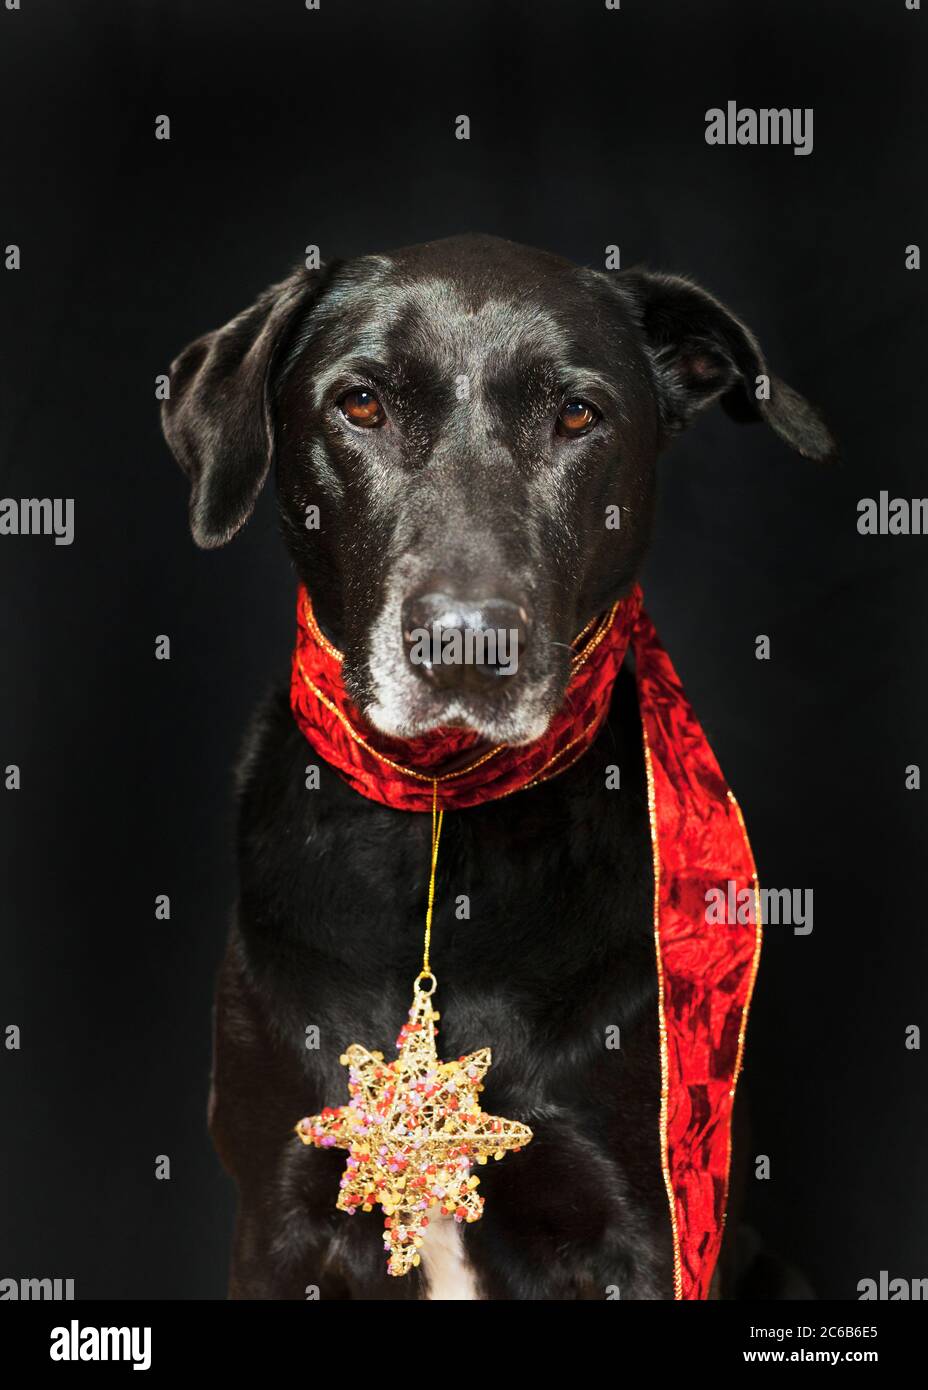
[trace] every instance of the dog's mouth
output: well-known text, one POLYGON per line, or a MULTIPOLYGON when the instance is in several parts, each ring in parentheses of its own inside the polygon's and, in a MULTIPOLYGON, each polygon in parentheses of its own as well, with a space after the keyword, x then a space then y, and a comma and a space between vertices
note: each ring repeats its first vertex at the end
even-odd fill
POLYGON ((521 698, 495 702, 478 698, 399 691, 394 680, 377 681, 375 676, 373 698, 361 704, 364 716, 377 730, 393 738, 411 739, 444 730, 462 730, 476 734, 480 740, 495 744, 521 745, 530 743, 543 736, 558 706, 558 701, 550 697, 547 689, 534 689, 525 693, 521 698))
MULTIPOLYGON (((386 615, 371 630, 366 658, 353 681, 350 666, 345 674, 362 714, 375 729, 389 737, 409 740, 442 730, 464 730, 495 744, 525 745, 543 736, 561 702, 569 672, 567 656, 540 670, 538 651, 531 648, 542 639, 524 607, 516 605, 499 612, 490 605, 449 607, 439 602, 425 607, 439 616, 426 622, 416 610, 386 615)), ((555 644, 547 644, 552 654, 557 651, 555 644)))

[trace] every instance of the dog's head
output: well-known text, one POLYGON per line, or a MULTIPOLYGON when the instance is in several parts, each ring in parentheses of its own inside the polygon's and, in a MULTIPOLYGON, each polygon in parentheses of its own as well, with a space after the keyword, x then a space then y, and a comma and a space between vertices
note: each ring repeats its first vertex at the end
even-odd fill
POLYGON ((274 459, 286 542, 323 628, 343 650, 345 687, 371 723, 387 734, 408 737, 439 727, 464 726, 496 741, 523 743, 541 734, 564 695, 574 634, 631 588, 646 548, 652 517, 656 458, 666 441, 715 400, 736 420, 764 419, 793 449, 818 460, 833 453, 831 437, 813 408, 769 372, 753 334, 707 292, 682 279, 639 271, 610 274, 581 269, 558 257, 486 236, 465 236, 293 274, 230 323, 193 343, 175 362, 162 420, 169 445, 190 478, 193 538, 204 548, 225 544, 246 522, 274 459), (469 635, 500 640, 444 645, 463 659, 442 661, 443 638, 469 635), (421 632, 439 641, 417 645, 421 632))

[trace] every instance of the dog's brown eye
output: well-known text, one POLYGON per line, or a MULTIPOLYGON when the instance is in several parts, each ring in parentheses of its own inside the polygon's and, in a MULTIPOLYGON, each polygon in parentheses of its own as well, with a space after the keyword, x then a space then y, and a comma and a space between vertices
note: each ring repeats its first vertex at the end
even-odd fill
POLYGON ((581 400, 569 400, 563 405, 557 417, 556 426, 557 432, 564 436, 578 436, 590 430, 600 417, 593 407, 581 400))
POLYGON ((385 416, 381 403, 371 391, 364 389, 357 389, 346 394, 338 403, 344 417, 356 425, 364 427, 376 427, 384 422, 385 416))

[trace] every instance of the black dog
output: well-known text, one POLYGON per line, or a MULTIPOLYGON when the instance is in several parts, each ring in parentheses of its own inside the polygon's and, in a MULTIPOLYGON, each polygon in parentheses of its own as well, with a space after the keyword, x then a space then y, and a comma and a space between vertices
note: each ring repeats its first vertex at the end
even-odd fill
MULTIPOLYGON (((464 726, 495 742, 522 743, 540 736, 564 694, 572 637, 632 587, 649 538, 658 452, 700 410, 716 400, 737 420, 762 419, 801 454, 823 459, 833 446, 816 412, 768 371, 753 334, 705 291, 681 279, 635 271, 609 276, 494 238, 467 236, 293 274, 226 326, 192 344, 174 364, 163 429, 192 484, 192 535, 205 548, 226 543, 245 522, 274 460, 285 538, 323 630, 343 651, 346 690, 375 729, 404 738, 441 726, 464 726), (469 611, 518 614, 520 661, 515 677, 458 668, 436 682, 410 663, 403 636, 411 605, 425 622, 451 603, 469 611), (621 503, 620 531, 604 528, 605 507, 621 503), (306 529, 307 507, 319 506, 320 530, 306 529)), ((464 1229, 437 1222, 420 1268, 401 1280, 386 1275, 380 1220, 334 1210, 344 1154, 304 1149, 292 1132, 298 1118, 345 1099, 340 1053, 352 1041, 387 1050, 405 1013, 420 960, 430 818, 384 808, 360 796, 323 764, 321 791, 307 792, 303 773, 312 756, 282 690, 257 716, 240 766, 240 904, 219 982, 210 1129, 240 1192, 230 1293, 239 1298, 304 1298, 311 1284, 326 1298, 464 1297, 554 1299, 672 1296, 672 1245, 658 1144, 659 1068, 649 826, 634 683, 623 671, 597 744, 565 774, 516 798, 451 815, 444 833, 435 932, 436 969, 442 980, 443 1056, 492 1045, 484 1109, 529 1123, 536 1137, 519 1157, 484 1169, 485 1217, 464 1229), (621 766, 622 794, 603 795, 605 764, 621 766), (455 894, 471 895, 471 921, 456 920, 455 894), (621 1027, 621 1053, 603 1048, 606 1026, 621 1027), (322 1047, 306 1049, 307 1024, 320 1027, 322 1047)))

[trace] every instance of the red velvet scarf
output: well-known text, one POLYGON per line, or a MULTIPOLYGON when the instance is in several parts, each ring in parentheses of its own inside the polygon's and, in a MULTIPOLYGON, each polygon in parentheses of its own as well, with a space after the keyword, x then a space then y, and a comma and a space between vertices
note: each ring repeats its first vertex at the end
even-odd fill
POLYGON ((565 770, 591 746, 608 709, 614 682, 630 643, 633 647, 645 753, 654 871, 654 935, 658 982, 662 1088, 660 1118, 661 1157, 673 1237, 675 1298, 707 1298, 724 1229, 731 1151, 731 1113, 762 938, 755 866, 741 813, 642 605, 639 588, 585 630, 575 641, 571 677, 564 701, 543 737, 530 745, 488 747, 466 730, 443 730, 410 740, 388 739, 370 728, 348 698, 341 682, 341 655, 319 630, 305 589, 299 593, 297 639, 292 668, 291 701, 296 722, 318 754, 363 795, 397 810, 431 812, 435 784, 440 808, 468 808, 535 786, 565 770), (754 891, 755 923, 706 924, 707 891, 720 888, 729 902, 729 884, 754 891))

